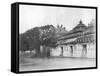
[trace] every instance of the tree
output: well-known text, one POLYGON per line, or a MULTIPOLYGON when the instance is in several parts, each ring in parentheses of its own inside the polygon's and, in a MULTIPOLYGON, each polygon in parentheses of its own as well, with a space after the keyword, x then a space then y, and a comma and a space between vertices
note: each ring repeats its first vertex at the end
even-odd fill
POLYGON ((38 29, 38 27, 34 27, 36 28, 33 28, 29 30, 24 33, 19 35, 19 46, 20 50, 24 51, 29 50, 31 51, 35 49, 38 49, 39 44, 40 46, 39 37, 39 33, 40 33, 38 29))
POLYGON ((19 50, 24 51, 28 50, 29 48, 28 42, 26 38, 25 34, 20 34, 19 37, 19 50))
MULTIPOLYGON (((23 34, 21 34, 19 40, 20 38, 20 49, 23 51, 30 50, 31 51, 35 49, 36 51, 36 56, 41 56, 40 46, 43 45, 41 46, 50 47, 55 47, 56 42, 55 35, 55 29, 53 25, 45 25, 47 26, 36 27, 31 29, 27 31, 23 34)), ((44 52, 46 51, 45 49, 44 52)))
POLYGON ((51 48, 56 47, 56 42, 57 42, 55 38, 55 27, 52 25, 47 25, 45 26, 40 27, 40 38, 41 44, 44 48, 44 52, 41 54, 44 54, 44 56, 50 56, 50 47, 53 47, 51 48))
POLYGON ((30 52, 31 51, 35 49, 36 50, 35 53, 36 51, 36 56, 40 56, 40 46, 41 42, 40 44, 39 33, 40 35, 39 29, 40 28, 37 27, 33 28, 27 31, 26 34, 29 47, 30 52))

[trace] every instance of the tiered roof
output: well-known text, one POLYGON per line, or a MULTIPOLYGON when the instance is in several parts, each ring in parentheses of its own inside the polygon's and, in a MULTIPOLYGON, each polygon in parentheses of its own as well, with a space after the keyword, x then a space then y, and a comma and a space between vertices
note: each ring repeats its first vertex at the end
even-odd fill
POLYGON ((95 41, 94 35, 95 31, 93 31, 94 27, 92 25, 87 27, 84 23, 83 25, 83 22, 80 20, 79 24, 70 31, 63 36, 58 39, 58 41, 62 44, 72 44, 76 43, 74 44, 78 43, 82 43, 91 42, 95 41))

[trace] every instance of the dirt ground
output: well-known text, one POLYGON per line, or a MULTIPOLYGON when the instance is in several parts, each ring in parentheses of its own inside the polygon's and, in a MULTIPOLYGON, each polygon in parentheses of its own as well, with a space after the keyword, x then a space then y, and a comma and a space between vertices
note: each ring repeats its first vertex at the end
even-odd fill
POLYGON ((59 57, 53 57, 49 58, 24 58, 23 57, 24 61, 23 63, 20 63, 19 68, 20 71, 30 71, 39 70, 43 70, 58 69, 62 69, 77 68, 91 67, 95 67, 96 65, 96 60, 95 59, 85 58, 73 58, 59 57))

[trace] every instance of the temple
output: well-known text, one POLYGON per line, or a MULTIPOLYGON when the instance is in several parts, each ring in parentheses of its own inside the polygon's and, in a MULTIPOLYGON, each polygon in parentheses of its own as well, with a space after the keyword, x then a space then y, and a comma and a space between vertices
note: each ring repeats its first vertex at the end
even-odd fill
POLYGON ((63 34, 57 38, 57 45, 59 45, 55 48, 51 48, 50 55, 51 56, 57 56, 72 57, 80 57, 95 58, 96 56, 96 40, 95 36, 96 38, 95 34, 96 36, 95 24, 91 24, 91 23, 86 26, 82 21, 81 19, 78 24, 78 25, 68 32, 67 32, 63 34))

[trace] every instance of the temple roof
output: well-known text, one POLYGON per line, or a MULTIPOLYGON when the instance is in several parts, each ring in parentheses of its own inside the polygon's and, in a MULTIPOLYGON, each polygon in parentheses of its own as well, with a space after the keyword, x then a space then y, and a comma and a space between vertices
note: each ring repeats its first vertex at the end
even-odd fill
POLYGON ((82 31, 86 29, 87 28, 85 24, 82 24, 84 23, 80 20, 78 25, 72 29, 74 30, 72 31, 82 31))
MULTIPOLYGON (((75 41, 80 43, 80 42, 85 42, 86 41, 86 42, 90 42, 90 41, 88 41, 90 39, 91 40, 91 38, 93 38, 95 36, 95 31, 92 30, 95 28, 93 26, 88 26, 89 27, 85 26, 85 24, 84 25, 82 21, 80 20, 79 24, 74 28, 72 30, 66 33, 65 35, 63 35, 58 38, 57 38, 59 41, 62 41, 62 40, 69 40, 74 38, 78 38, 77 40, 79 41, 75 41), (80 37, 82 37, 80 38, 80 37), (85 39, 85 40, 84 39, 85 39), (81 41, 80 41, 81 40, 81 41)), ((95 39, 94 39, 95 40, 95 39)), ((92 40, 93 41, 93 40, 92 40)), ((65 42, 65 41, 64 42, 65 42)))

